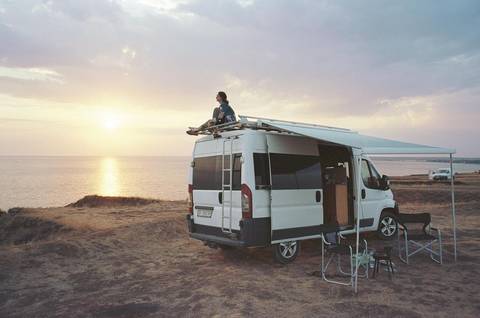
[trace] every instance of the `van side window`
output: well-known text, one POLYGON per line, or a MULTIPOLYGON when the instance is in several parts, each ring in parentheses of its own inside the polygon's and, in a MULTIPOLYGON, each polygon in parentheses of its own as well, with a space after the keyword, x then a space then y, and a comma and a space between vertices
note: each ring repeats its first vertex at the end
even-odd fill
POLYGON ((193 178, 193 188, 201 190, 215 190, 220 189, 221 177, 217 172, 220 168, 221 164, 217 164, 217 156, 212 156, 208 157, 200 157, 194 159, 193 178))
POLYGON ((373 166, 366 160, 362 158, 361 171, 362 178, 364 185, 368 188, 375 189, 379 189, 380 187, 380 176, 373 166))
POLYGON ((264 153, 253 153, 254 165, 255 180, 255 184, 257 187, 260 186, 269 186, 270 184, 270 174, 269 161, 268 154, 264 153))
POLYGON ((296 173, 296 177, 298 189, 317 189, 322 188, 321 166, 318 157, 303 157, 303 160, 297 168, 296 173))
POLYGON ((370 168, 372 176, 373 177, 379 180, 382 178, 381 176, 375 168, 372 163, 369 163, 370 168))
POLYGON ((368 162, 367 161, 363 159, 361 165, 361 174, 364 185, 367 186, 368 184, 368 180, 370 177, 370 171, 368 166, 368 162))
MULTIPOLYGON (((222 187, 222 156, 211 156, 207 157, 194 158, 193 177, 193 188, 196 190, 216 190, 221 191, 222 187)), ((241 154, 233 154, 233 165, 232 176, 233 190, 241 190, 241 154)), ((229 172, 225 172, 225 184, 229 184, 229 172)), ((225 156, 225 167, 229 167, 229 156, 225 156)))
POLYGON ((322 188, 322 183, 320 159, 318 156, 292 155, 287 154, 270 154, 271 163, 272 185, 272 189, 317 189, 322 188))
POLYGON ((233 161, 232 180, 233 185, 232 189, 235 190, 241 190, 241 154, 234 154, 233 161))

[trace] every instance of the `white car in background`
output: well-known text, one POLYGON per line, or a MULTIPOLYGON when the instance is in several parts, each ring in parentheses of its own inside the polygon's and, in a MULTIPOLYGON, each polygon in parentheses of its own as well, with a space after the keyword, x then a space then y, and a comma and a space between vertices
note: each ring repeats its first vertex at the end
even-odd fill
POLYGON ((451 180, 452 176, 450 168, 440 168, 438 169, 429 171, 429 179, 432 180, 451 180))

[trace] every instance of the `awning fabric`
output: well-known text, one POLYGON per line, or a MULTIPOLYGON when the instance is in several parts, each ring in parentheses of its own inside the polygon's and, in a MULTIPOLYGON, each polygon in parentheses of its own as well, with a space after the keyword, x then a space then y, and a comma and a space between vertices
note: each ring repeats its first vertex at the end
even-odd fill
POLYGON ((317 126, 283 122, 279 121, 262 119, 261 123, 272 128, 328 142, 352 147, 360 149, 367 154, 452 154, 456 152, 455 149, 436 147, 398 141, 363 135, 353 131, 345 129, 340 129, 317 126))

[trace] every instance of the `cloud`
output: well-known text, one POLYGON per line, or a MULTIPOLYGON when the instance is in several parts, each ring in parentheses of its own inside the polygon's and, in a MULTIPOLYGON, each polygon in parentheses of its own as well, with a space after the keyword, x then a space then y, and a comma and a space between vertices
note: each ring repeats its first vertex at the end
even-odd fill
POLYGON ((0 6, 0 75, 0 94, 38 101, 46 111, 57 103, 67 105, 76 104, 94 108, 100 105, 126 105, 153 114, 175 111, 175 115, 196 122, 210 116, 216 92, 225 89, 238 113, 286 119, 316 121, 327 124, 339 123, 371 131, 393 127, 395 137, 410 137, 409 132, 402 132, 400 122, 414 130, 421 131, 438 129, 433 123, 440 114, 449 118, 462 118, 466 123, 449 129, 469 129, 478 135, 479 129, 471 119, 479 113, 472 108, 478 106, 480 81, 480 6, 478 1, 447 2, 429 1, 372 1, 367 4, 362 1, 273 0, 255 1, 183 0, 121 0, 51 1, 27 0, 3 2, 0 6))
POLYGON ((55 71, 49 69, 41 68, 23 68, 1 67, 0 65, 0 77, 4 77, 14 79, 36 81, 48 81, 58 83, 64 83, 63 76, 55 71))

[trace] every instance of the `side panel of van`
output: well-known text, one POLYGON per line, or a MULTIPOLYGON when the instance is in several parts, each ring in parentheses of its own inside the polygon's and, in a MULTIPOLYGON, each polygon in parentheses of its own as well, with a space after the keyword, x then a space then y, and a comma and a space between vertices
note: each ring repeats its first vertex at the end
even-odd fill
POLYGON ((317 237, 319 237, 320 228, 323 223, 322 182, 318 146, 315 140, 290 136, 273 135, 267 135, 267 140, 269 156, 271 177, 271 213, 272 243, 317 237))

